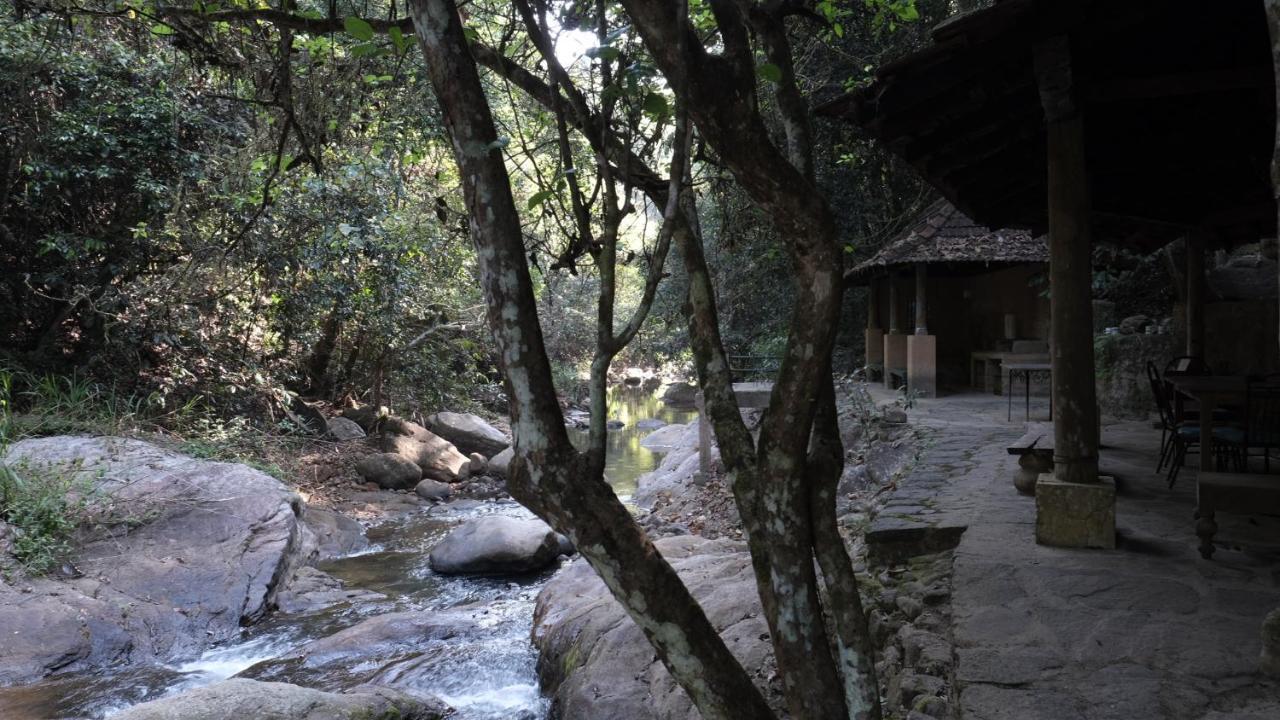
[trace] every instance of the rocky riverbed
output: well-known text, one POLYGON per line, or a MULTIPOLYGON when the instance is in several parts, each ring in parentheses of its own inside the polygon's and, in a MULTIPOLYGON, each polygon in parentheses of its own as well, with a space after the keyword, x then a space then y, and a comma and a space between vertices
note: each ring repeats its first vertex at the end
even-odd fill
MULTIPOLYGON (((382 464, 346 463, 362 476, 329 502, 338 512, 312 507, 282 482, 246 466, 193 459, 135 439, 66 437, 22 441, 11 447, 5 462, 28 471, 70 473, 94 509, 93 522, 82 531, 74 561, 51 576, 0 582, 0 716, 7 719, 253 717, 313 708, 309 718, 396 717, 541 720, 550 714, 565 720, 690 717, 693 709, 637 630, 583 560, 571 560, 572 546, 502 494, 503 453, 497 435, 466 417, 431 417, 427 427, 374 414, 354 415, 342 431, 382 464), (481 436, 468 456, 437 434, 445 421, 481 436)), ((665 407, 646 391, 621 391, 624 429, 611 435, 610 473, 620 494, 644 508, 642 521, 771 699, 779 698, 768 639, 730 493, 713 454, 711 474, 697 473, 696 425, 691 412, 665 407)), ((854 542, 876 489, 891 481, 908 457, 892 431, 875 444, 853 437, 850 468, 842 485, 842 516, 854 542)))

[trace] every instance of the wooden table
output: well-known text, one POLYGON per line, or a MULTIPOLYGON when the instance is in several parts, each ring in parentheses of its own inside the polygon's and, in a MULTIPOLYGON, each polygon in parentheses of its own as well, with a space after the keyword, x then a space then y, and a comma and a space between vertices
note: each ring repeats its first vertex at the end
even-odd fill
POLYGON ((1245 403, 1248 387, 1247 379, 1242 376, 1199 376, 1166 374, 1165 381, 1180 393, 1198 402, 1200 406, 1200 471, 1213 471, 1213 432, 1214 410, 1229 405, 1241 406, 1245 403))
POLYGON ((1196 533, 1200 540, 1199 551, 1203 558, 1210 559, 1214 551, 1213 539, 1218 529, 1215 516, 1218 511, 1236 514, 1280 513, 1280 482, 1275 476, 1232 473, 1201 472, 1197 479, 1196 533))
MULTIPOLYGON (((1051 379, 1052 364, 1045 362, 1016 362, 1003 364, 1004 369, 1007 373, 1009 381, 1006 393, 1008 400, 1007 420, 1011 421, 1012 408, 1013 382, 1016 375, 1022 375, 1025 389, 1025 408, 1026 420, 1030 419, 1030 387, 1033 377, 1042 377, 1047 380, 1051 379)), ((1050 417, 1052 417, 1052 388, 1050 394, 1050 417)))

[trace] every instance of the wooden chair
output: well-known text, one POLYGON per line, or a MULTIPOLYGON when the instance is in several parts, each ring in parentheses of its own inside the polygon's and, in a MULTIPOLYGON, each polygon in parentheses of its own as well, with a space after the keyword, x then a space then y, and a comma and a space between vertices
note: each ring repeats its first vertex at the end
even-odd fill
POLYGON ((1264 472, 1270 472, 1270 456, 1273 450, 1280 449, 1280 383, 1272 382, 1250 383, 1246 396, 1244 440, 1241 450, 1243 454, 1243 464, 1247 467, 1248 454, 1250 450, 1260 450, 1264 461, 1264 472))

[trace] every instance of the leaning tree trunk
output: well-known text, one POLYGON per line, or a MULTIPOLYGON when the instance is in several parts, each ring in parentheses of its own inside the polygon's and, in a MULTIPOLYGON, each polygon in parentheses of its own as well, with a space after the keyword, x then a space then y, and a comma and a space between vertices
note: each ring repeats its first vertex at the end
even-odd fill
POLYGON ((705 719, 769 718, 773 716, 764 699, 668 563, 663 559, 599 473, 588 473, 588 463, 570 444, 556 398, 537 314, 520 224, 493 121, 453 0, 411 0, 410 7, 432 85, 440 102, 462 180, 492 332, 503 365, 516 448, 509 486, 515 497, 569 537, 642 630, 676 680, 684 688, 705 719))
MULTIPOLYGON (((815 559, 846 600, 857 592, 843 542, 832 548, 828 516, 834 512, 834 493, 826 489, 843 467, 843 453, 833 421, 818 424, 825 458, 817 468, 809 468, 808 451, 817 416, 831 383, 829 362, 841 305, 841 261, 833 215, 812 178, 812 147, 805 104, 797 89, 784 27, 785 5, 750 6, 726 0, 711 2, 723 50, 713 55, 699 42, 681 44, 678 39, 698 35, 686 18, 674 19, 657 0, 622 0, 629 16, 666 77, 687 76, 688 104, 698 130, 754 202, 772 221, 792 260, 796 295, 786 350, 752 460, 727 469, 734 473, 734 492, 752 548, 754 565, 791 714, 807 718, 879 718, 878 692, 860 603, 829 603, 824 609, 835 617, 835 643, 825 627, 815 559), (785 153, 774 145, 756 102, 755 36, 769 58, 782 72, 776 97, 788 146, 785 153)), ((740 420, 712 404, 712 397, 732 393, 713 353, 704 346, 698 360, 711 415, 718 440, 736 442, 740 420)), ((690 268, 691 303, 698 312, 697 292, 707 292, 695 266, 690 268)), ((712 317, 695 320, 703 330, 712 317)))

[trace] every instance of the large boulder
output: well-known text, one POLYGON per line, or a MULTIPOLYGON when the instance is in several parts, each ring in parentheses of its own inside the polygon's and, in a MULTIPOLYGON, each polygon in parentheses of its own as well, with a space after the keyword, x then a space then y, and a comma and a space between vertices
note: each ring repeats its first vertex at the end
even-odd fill
MULTIPOLYGON (((699 717, 683 689, 675 683, 645 637, 589 565, 579 559, 557 574, 538 595, 532 637, 541 657, 538 664, 543 688, 553 693, 554 715, 562 720, 592 720, 603 717, 625 720, 650 720, 699 717)), ((778 689, 767 684, 774 671, 768 628, 762 613, 749 554, 741 543, 685 535, 658 539, 654 543, 688 587, 731 650, 776 708, 781 705, 778 689)))
POLYGON ((283 683, 265 682, 235 678, 131 707, 112 717, 118 720, 226 720, 230 718, 251 720, 441 720, 450 714, 450 709, 438 700, 384 687, 362 686, 345 693, 330 693, 283 683))
POLYGON ((526 519, 503 516, 487 516, 468 521, 454 530, 432 549, 429 556, 431 569, 444 574, 467 574, 496 575, 534 572, 550 566, 559 555, 571 553, 572 549, 565 539, 540 520, 532 518, 526 519))
POLYGON ((697 386, 688 383, 678 382, 667 386, 663 391, 662 400, 665 404, 673 407, 690 408, 695 407, 695 398, 698 391, 697 386))
MULTIPOLYGON (((637 488, 633 496, 633 502, 641 508, 652 509, 659 498, 665 494, 679 498, 690 494, 694 485, 700 482, 701 461, 698 447, 681 446, 671 449, 663 458, 658 468, 637 478, 637 488)), ((713 464, 719 461, 719 449, 713 446, 710 451, 710 459, 713 464)))
POLYGON ((83 528, 72 562, 76 577, 26 579, 16 585, 0 581, 0 686, 35 681, 53 672, 83 672, 108 667, 193 658, 210 645, 239 637, 241 626, 258 620, 272 608, 282 580, 303 564, 302 499, 274 478, 244 465, 197 460, 139 441, 119 438, 66 436, 26 440, 13 444, 2 462, 32 482, 72 476, 75 488, 90 500, 95 522, 83 528))
MULTIPOLYGON (((355 467, 356 472, 367 482, 372 482, 384 489, 409 489, 414 487, 423 475, 421 467, 411 458, 395 451, 365 456, 358 461, 355 467)), ((411 443, 410 439, 392 436, 411 443)))
POLYGON ((422 476, 445 482, 455 482, 467 478, 470 468, 469 458, 460 452, 456 446, 415 423, 392 417, 383 422, 384 435, 382 448, 385 453, 397 454, 415 463, 422 470, 422 476))
POLYGON ((464 453, 480 453, 487 458, 496 455, 511 445, 506 435, 478 416, 470 413, 441 412, 429 416, 425 422, 428 429, 453 444, 464 453))

